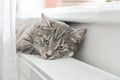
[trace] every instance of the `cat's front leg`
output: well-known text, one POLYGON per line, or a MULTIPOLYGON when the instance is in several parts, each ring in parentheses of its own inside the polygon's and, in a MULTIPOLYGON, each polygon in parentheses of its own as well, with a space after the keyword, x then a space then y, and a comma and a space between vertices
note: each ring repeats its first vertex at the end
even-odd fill
POLYGON ((16 51, 19 52, 26 53, 27 54, 31 54, 35 53, 35 49, 32 44, 28 41, 24 40, 23 40, 19 42, 18 42, 16 46, 16 51))

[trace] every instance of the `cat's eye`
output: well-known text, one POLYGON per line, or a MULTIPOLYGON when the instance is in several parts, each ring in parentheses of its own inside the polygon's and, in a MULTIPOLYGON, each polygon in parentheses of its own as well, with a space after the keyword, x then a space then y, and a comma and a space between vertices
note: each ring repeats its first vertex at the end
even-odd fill
POLYGON ((47 39, 46 39, 44 39, 45 44, 47 44, 48 46, 49 42, 47 39))
POLYGON ((64 50, 66 48, 63 46, 58 46, 57 50, 64 50))

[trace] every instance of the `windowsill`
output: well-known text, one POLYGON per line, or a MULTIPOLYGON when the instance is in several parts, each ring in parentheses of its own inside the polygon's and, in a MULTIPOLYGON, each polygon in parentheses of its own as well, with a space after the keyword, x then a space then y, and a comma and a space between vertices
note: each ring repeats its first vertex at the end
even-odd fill
MULTIPOLYGON (((119 78, 115 76, 101 70, 91 66, 87 64, 77 60, 73 58, 65 58, 54 60, 44 60, 42 59, 38 56, 33 55, 29 55, 21 54, 20 57, 19 57, 23 65, 24 62, 24 61, 33 67, 31 68, 34 68, 35 72, 36 70, 39 75, 39 73, 43 75, 42 76, 49 80, 79 80, 77 79, 82 80, 119 80, 119 78)), ((30 71, 31 73, 25 73, 28 71, 24 72, 24 74, 28 74, 26 75, 31 76, 29 75, 33 73, 30 71)), ((22 66, 22 65, 19 65, 19 67, 22 66)), ((28 66, 27 68, 29 68, 28 66)))
POLYGON ((119 19, 120 13, 120 1, 116 2, 102 3, 90 4, 86 4, 78 6, 64 7, 59 8, 43 9, 39 11, 27 13, 24 13, 22 16, 22 13, 20 17, 18 13, 18 17, 25 18, 37 18, 41 16, 40 13, 42 12, 49 16, 53 17, 60 20, 67 21, 78 22, 93 23, 105 23, 120 24, 120 17, 119 19))

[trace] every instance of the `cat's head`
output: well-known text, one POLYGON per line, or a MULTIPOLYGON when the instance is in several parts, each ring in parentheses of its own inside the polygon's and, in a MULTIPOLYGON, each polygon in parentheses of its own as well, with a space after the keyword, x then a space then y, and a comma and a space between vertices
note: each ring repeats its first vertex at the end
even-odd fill
POLYGON ((54 59, 67 56, 73 56, 73 55, 77 48, 77 45, 80 43, 84 36, 87 30, 86 28, 80 29, 73 29, 68 25, 63 22, 62 22, 55 20, 47 18, 43 13, 42 16, 41 25, 36 27, 36 32, 34 40, 34 46, 38 52, 39 52, 42 57, 42 58, 49 59, 54 59))

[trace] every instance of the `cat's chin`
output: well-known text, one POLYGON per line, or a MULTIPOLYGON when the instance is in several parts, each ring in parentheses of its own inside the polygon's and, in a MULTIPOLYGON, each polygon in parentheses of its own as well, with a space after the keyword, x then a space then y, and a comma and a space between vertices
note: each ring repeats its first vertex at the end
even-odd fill
POLYGON ((55 60, 55 58, 42 58, 45 60, 55 60))
POLYGON ((48 60, 53 60, 57 58, 53 57, 40 57, 43 59, 48 60))
POLYGON ((53 57, 50 57, 46 59, 51 60, 57 59, 53 57))

